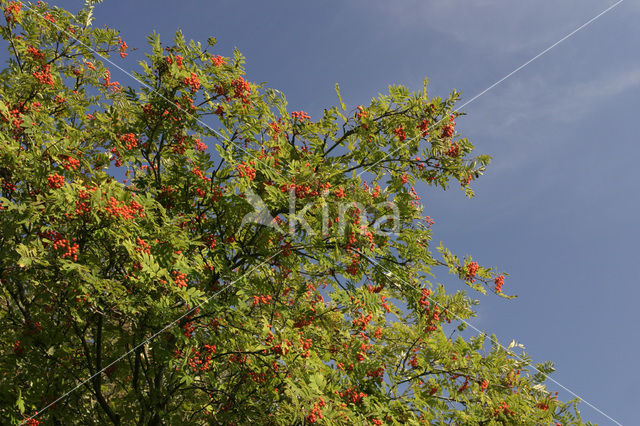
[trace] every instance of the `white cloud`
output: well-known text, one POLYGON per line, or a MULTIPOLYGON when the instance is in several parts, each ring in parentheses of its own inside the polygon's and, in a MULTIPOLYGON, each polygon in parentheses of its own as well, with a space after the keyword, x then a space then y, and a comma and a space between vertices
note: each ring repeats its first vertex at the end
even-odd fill
POLYGON ((554 109, 558 116, 565 120, 574 120, 582 116, 597 107, 600 102, 606 101, 629 90, 637 88, 640 84, 640 67, 633 69, 616 71, 587 82, 581 82, 565 90, 563 99, 557 102, 554 109))
MULTIPOLYGON (((585 135, 576 137, 571 129, 578 129, 577 124, 593 115, 593 120, 597 120, 597 111, 615 108, 618 97, 628 91, 640 91, 640 66, 625 70, 613 70, 579 81, 544 80, 540 75, 526 79, 514 79, 488 93, 464 109, 470 114, 461 123, 463 133, 478 143, 478 150, 498 156, 491 166, 489 175, 495 178, 518 172, 522 167, 544 161, 560 147, 579 142, 585 135)), ((550 174, 534 184, 533 192, 546 188, 555 177, 550 174)))
POLYGON ((613 99, 624 92, 640 87, 640 66, 626 70, 616 70, 608 72, 584 81, 562 82, 547 80, 540 75, 527 79, 515 78, 504 83, 504 87, 494 89, 494 93, 488 93, 465 109, 469 110, 473 108, 473 115, 484 122, 493 122, 502 129, 506 129, 516 125, 520 125, 524 119, 531 120, 544 119, 564 123, 578 120, 599 107, 603 103, 613 99), (500 117, 499 123, 489 117, 500 117))
MULTIPOLYGON (((385 17, 391 24, 388 29, 405 32, 414 32, 426 28, 443 34, 473 48, 487 49, 500 52, 515 52, 523 49, 544 47, 564 36, 613 4, 613 0, 606 2, 599 0, 572 0, 561 2, 545 0, 522 0, 518 1, 500 0, 442 0, 436 1, 414 0, 397 1, 379 0, 369 0, 358 2, 369 10, 385 17)), ((630 8, 636 12, 639 8, 630 8)))

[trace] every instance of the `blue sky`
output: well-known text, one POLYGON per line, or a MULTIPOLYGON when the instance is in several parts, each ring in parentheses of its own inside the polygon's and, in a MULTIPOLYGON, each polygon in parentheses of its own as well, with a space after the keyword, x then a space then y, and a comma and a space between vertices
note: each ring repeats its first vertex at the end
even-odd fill
MULTIPOLYGON (((640 199, 638 185, 640 86, 640 2, 626 1, 462 109, 469 115, 458 119, 458 129, 476 145, 477 152, 494 156, 486 175, 474 184, 476 198, 469 200, 455 188, 446 192, 420 187, 426 213, 435 219, 435 244, 441 240, 458 255, 471 254, 483 265, 494 265, 510 273, 503 290, 519 295, 515 301, 480 295, 479 315, 471 324, 496 335, 506 345, 512 338, 524 344, 535 361, 553 360, 557 367, 553 378, 620 423, 633 425, 640 396, 637 386, 640 376, 635 364, 640 346, 636 305, 640 291, 637 282, 640 199)), ((167 42, 180 27, 187 37, 205 42, 208 36, 218 37, 218 54, 229 55, 236 46, 247 58, 248 78, 285 92, 292 110, 302 109, 317 117, 324 107, 337 103, 333 86, 339 82, 345 103, 351 107, 366 103, 390 84, 402 84, 418 91, 428 76, 431 95, 445 95, 454 88, 463 92, 462 104, 616 2, 615 1, 571 0, 561 2, 544 0, 404 1, 362 0, 310 2, 300 1, 192 1, 141 0, 130 2, 107 0, 96 9, 96 24, 120 29, 129 46, 146 50, 145 35, 156 30, 167 42)), ((584 418, 602 424, 614 423, 584 403, 580 406, 584 418)), ((82 0, 49 2, 77 12, 82 0)), ((117 63, 131 71, 141 52, 117 63)), ((114 69, 111 76, 125 84, 136 84, 114 69)), ((442 273, 442 281, 452 289, 460 286, 442 273)), ((551 383, 565 400, 570 395, 551 383)))

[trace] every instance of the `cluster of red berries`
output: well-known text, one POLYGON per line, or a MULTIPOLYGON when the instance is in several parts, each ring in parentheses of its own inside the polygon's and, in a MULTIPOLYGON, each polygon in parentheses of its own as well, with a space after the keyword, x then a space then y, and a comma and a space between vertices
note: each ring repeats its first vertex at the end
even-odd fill
POLYGON ((186 321, 183 323, 182 327, 183 331, 183 335, 187 338, 191 338, 192 337, 195 330, 195 328, 192 323, 193 322, 189 321, 190 317, 186 317, 186 321))
POLYGON ((422 294, 420 301, 419 299, 419 304, 427 310, 430 303, 428 299, 429 299, 431 292, 431 290, 424 288, 421 290, 422 294))
POLYGON ((280 119, 276 122, 271 122, 268 124, 272 132, 272 138, 275 139, 278 137, 282 130, 281 126, 282 122, 281 124, 282 119, 280 119))
POLYGON ((195 139, 194 144, 195 142, 195 149, 198 151, 204 152, 207 148, 207 145, 203 143, 200 139, 195 139))
POLYGON ((44 59, 44 54, 41 52, 36 48, 32 46, 28 46, 27 51, 32 57, 34 60, 39 61, 43 61, 44 59))
POLYGON ((17 20, 17 16, 20 11, 22 7, 21 3, 17 1, 12 1, 7 7, 4 12, 4 14, 5 18, 8 23, 15 23, 17 20))
POLYGON ((70 257, 71 258, 75 261, 77 261, 77 254, 79 249, 79 245, 76 243, 71 244, 67 245, 67 250, 66 252, 62 254, 62 258, 70 257))
POLYGON ((53 87, 54 83, 53 78, 51 72, 51 64, 42 64, 39 71, 35 71, 32 75, 41 83, 53 87))
POLYGON ((44 19, 54 24, 56 23, 56 19, 48 12, 43 16, 43 20, 44 19))
POLYGON ((116 92, 120 90, 120 86, 118 82, 117 81, 111 82, 110 70, 106 70, 105 73, 103 86, 113 92, 116 92))
MULTIPOLYGON (((4 192, 9 193, 13 193, 15 190, 15 185, 12 183, 4 179, 2 181, 1 187, 3 191, 4 192)), ((2 208, 0 204, 0 209, 2 208)))
POLYGON ((252 306, 256 306, 260 304, 260 303, 265 304, 270 304, 272 300, 272 296, 270 295, 254 295, 253 298, 252 306))
POLYGON ((67 170, 74 170, 78 168, 80 164, 79 160, 73 157, 69 156, 63 156, 62 159, 62 167, 67 170))
POLYGON ((374 198, 374 199, 379 197, 381 190, 380 186, 377 184, 376 184, 371 193, 372 198, 374 198))
POLYGON ((212 55, 210 59, 214 66, 219 67, 225 64, 226 63, 226 59, 223 57, 219 55, 212 55))
POLYGON ((212 355, 216 350, 216 345, 204 345, 203 347, 206 353, 202 353, 198 351, 193 352, 193 356, 189 359, 188 363, 190 367, 194 373, 199 371, 201 372, 210 370, 211 364, 212 355))
POLYGON ((118 39, 120 54, 121 58, 125 58, 128 54, 127 55, 126 50, 128 46, 126 42, 121 39, 121 37, 118 37, 118 39))
POLYGON ((287 339, 286 338, 282 344, 278 344, 271 347, 271 351, 276 354, 281 355, 285 355, 289 350, 292 345, 292 343, 287 339))
POLYGON ((257 373, 253 371, 248 371, 247 375, 248 374, 254 382, 259 383, 263 383, 266 381, 267 377, 266 373, 264 372, 257 373))
POLYGON ((450 122, 443 127, 442 132, 442 137, 445 138, 450 138, 453 136, 455 129, 456 122, 454 121, 453 121, 455 117, 451 114, 450 121, 450 122))
POLYGON ((317 419, 322 419, 323 417, 321 409, 326 405, 325 402, 322 397, 320 397, 318 402, 314 403, 314 405, 312 409, 310 415, 306 416, 305 420, 310 423, 316 423, 317 419))
POLYGON ((368 111, 364 109, 365 108, 361 105, 357 106, 358 111, 356 114, 356 118, 360 120, 364 118, 368 117, 368 111))
POLYGON ((301 337, 300 343, 301 345, 301 357, 306 358, 310 357, 310 350, 309 350, 312 346, 313 342, 312 339, 306 339, 301 337))
MULTIPOLYGON (((387 296, 381 295, 380 297, 381 301, 381 305, 385 310, 388 314, 389 313, 391 312, 391 308, 389 304, 385 301, 386 297, 387 296)), ((378 337, 381 333, 381 331, 379 327, 375 333, 379 335, 375 337, 378 337)))
POLYGON ((435 222, 430 216, 426 216, 424 220, 427 225, 427 227, 431 227, 435 222))
POLYGON ((238 171, 240 177, 246 177, 251 181, 255 179, 256 173, 256 169, 251 166, 255 164, 255 162, 256 161, 252 160, 247 163, 243 162, 242 162, 237 165, 236 168, 238 171))
POLYGON ((184 84, 189 87, 190 87, 193 92, 195 92, 200 88, 201 84, 196 73, 192 72, 191 73, 190 77, 185 77, 184 80, 184 84))
POLYGON ((459 154, 459 146, 457 142, 454 142, 448 149, 445 153, 445 155, 452 157, 457 157, 459 154))
POLYGON ((126 149, 130 150, 136 147, 138 143, 138 141, 134 133, 128 133, 120 136, 120 141, 124 144, 126 149))
POLYGON ((365 316, 361 313, 359 318, 352 319, 352 325, 364 331, 369 323, 372 319, 372 315, 370 314, 369 314, 365 316))
POLYGON ((466 177, 460 181, 462 187, 463 186, 468 185, 473 179, 473 175, 470 173, 468 173, 466 177))
POLYGON ((312 324, 315 319, 314 315, 307 316, 301 315, 303 316, 298 317, 294 323, 293 327, 296 328, 302 328, 312 324))
POLYGON ((217 244, 217 242, 215 236, 212 234, 210 234, 206 236, 205 241, 208 247, 212 250, 216 248, 217 244))
POLYGON ((548 410, 549 406, 548 403, 544 402, 545 401, 541 401, 536 404, 537 408, 538 408, 544 411, 548 410))
POLYGON ((502 275, 501 275, 494 279, 495 287, 496 294, 497 293, 501 293, 502 291, 502 285, 503 287, 505 277, 502 275))
POLYGON ((506 416, 511 416, 515 415, 515 412, 509 408, 509 405, 505 402, 504 401, 500 403, 498 407, 494 407, 493 409, 493 413, 494 417, 498 417, 501 414, 508 415, 506 416))
POLYGON ((174 281, 177 286, 177 287, 181 288, 183 287, 187 287, 187 275, 186 273, 182 273, 176 270, 175 269, 172 273, 174 276, 174 281))
POLYGON ((346 251, 349 252, 353 251, 353 248, 357 245, 358 241, 356 236, 355 233, 352 232, 349 236, 349 238, 345 248, 346 251))
POLYGON ((406 134, 404 128, 404 127, 402 124, 397 127, 394 130, 395 135, 398 137, 401 142, 405 140, 406 138, 406 134))
POLYGON ((9 110, 8 118, 1 114, 0 119, 4 122, 8 122, 10 119, 13 127, 14 136, 16 139, 23 133, 24 129, 21 125, 24 121, 22 118, 22 114, 28 111, 28 106, 26 106, 21 102, 19 106, 18 106, 9 110))
POLYGON ((20 341, 16 341, 13 346, 13 349, 14 353, 18 356, 22 356, 24 352, 24 347, 22 346, 21 345, 20 341))
POLYGON ((296 198, 301 199, 318 196, 324 190, 328 189, 331 185, 328 181, 324 184, 316 181, 315 183, 311 184, 303 183, 305 184, 295 184, 297 183, 284 184, 280 186, 280 191, 283 193, 293 190, 295 194, 296 198))
POLYGON ((182 155, 186 151, 190 138, 186 135, 181 134, 177 134, 172 137, 174 137, 173 143, 171 145, 172 152, 176 154, 182 155))
POLYGON ((234 89, 234 93, 233 96, 238 99, 241 99, 243 103, 248 104, 249 102, 249 95, 251 91, 250 85, 242 76, 237 79, 232 81, 232 85, 234 89))
POLYGON ((408 361, 408 363, 412 368, 416 368, 418 365, 418 359, 417 354, 414 354, 412 358, 408 361))
POLYGON ((427 308, 425 313, 428 317, 427 323, 425 329, 425 333, 436 331, 438 328, 437 324, 439 323, 440 319, 440 310, 439 306, 436 306, 431 309, 427 308))
POLYGON ((294 121, 298 121, 301 122, 304 120, 310 120, 310 115, 303 111, 293 111, 295 112, 291 112, 291 116, 294 121))
POLYGON ((340 397, 344 398, 350 402, 354 404, 358 404, 361 403, 364 398, 368 396, 367 394, 363 392, 359 392, 353 388, 347 388, 347 389, 338 393, 340 397))
POLYGON ((411 201, 411 205, 417 208, 419 208, 420 205, 419 200, 420 202, 420 197, 415 189, 416 188, 412 186, 409 192, 411 196, 413 199, 413 201, 411 201))
POLYGON ((428 131, 429 121, 426 119, 421 122, 421 123, 417 125, 417 127, 421 132, 421 136, 424 137, 428 136, 428 131))
POLYGON ((48 185, 50 188, 55 189, 61 188, 64 184, 65 180, 64 176, 59 175, 56 173, 53 174, 48 176, 47 181, 48 179, 48 185))
MULTIPOLYGON (((371 347, 372 345, 366 343, 362 343, 360 349, 361 349, 356 356, 357 361, 360 363, 364 361, 366 357, 367 352, 371 347)), ((367 337, 362 333, 360 334, 362 334, 365 339, 367 337)))
POLYGON ((217 185, 212 188, 210 193, 212 202, 215 202, 221 199, 223 195, 224 189, 218 185, 217 185))
POLYGON ((117 218, 122 218, 126 220, 131 220, 136 217, 145 217, 144 208, 140 204, 133 200, 127 205, 124 201, 121 202, 114 198, 110 196, 109 205, 104 209, 113 216, 117 218))
POLYGON ((113 156, 112 160, 114 161, 114 165, 117 167, 121 167, 122 165, 121 157, 121 153, 118 151, 116 147, 112 147, 110 150, 111 153, 115 155, 113 156))
MULTIPOLYGON (((63 237, 59 232, 53 231, 48 231, 48 232, 40 234, 39 233, 40 237, 50 240, 53 244, 53 249, 57 250, 61 248, 65 248, 68 250, 62 254, 62 258, 70 257, 75 261, 77 261, 77 254, 79 249, 79 245, 75 242, 75 238, 73 239, 74 243, 70 244, 69 240, 63 237)), ((46 248, 46 241, 44 244, 46 248)))
POLYGON ((467 270, 466 274, 466 278, 467 278, 469 282, 473 283, 475 280, 476 273, 479 268, 479 266, 477 262, 472 262, 465 266, 467 270))
POLYGON ((148 254, 150 254, 150 246, 147 242, 142 239, 138 237, 136 241, 137 243, 136 251, 138 252, 142 252, 148 254))
POLYGON ((366 376, 371 378, 379 382, 382 381, 383 376, 385 371, 384 367, 379 367, 379 368, 371 370, 366 373, 366 376))
MULTIPOLYGON (((175 61, 178 68, 182 68, 183 64, 183 60, 182 56, 176 54, 175 61)), ((166 56, 165 58, 165 62, 169 65, 171 65, 173 64, 173 60, 171 56, 166 56)))

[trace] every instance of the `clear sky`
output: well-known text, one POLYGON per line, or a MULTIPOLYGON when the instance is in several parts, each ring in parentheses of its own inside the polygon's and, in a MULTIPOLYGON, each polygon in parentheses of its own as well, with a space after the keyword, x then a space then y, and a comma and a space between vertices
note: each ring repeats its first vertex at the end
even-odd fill
MULTIPOLYGON (((640 2, 627 0, 462 109, 469 115, 457 119, 458 129, 476 145, 477 152, 490 154, 494 159, 485 176, 475 183, 476 198, 469 200, 457 188, 444 192, 426 187, 418 188, 425 205, 425 213, 435 219, 435 244, 441 240, 458 255, 471 254, 479 263, 510 272, 503 290, 519 295, 515 301, 480 295, 479 315, 471 324, 496 335, 506 345, 512 338, 524 344, 535 362, 551 360, 557 364, 553 378, 622 424, 637 424, 640 374, 636 365, 640 348, 637 302, 640 296, 638 251, 640 200, 638 187, 640 151, 640 2)), ((146 48, 145 35, 155 30, 168 42, 178 27, 187 37, 204 42, 210 35, 218 38, 217 53, 229 56, 235 46, 247 57, 248 80, 267 83, 287 94, 291 110, 303 109, 316 119, 325 107, 337 103, 333 86, 339 82, 345 103, 351 108, 366 103, 390 84, 402 84, 418 91, 427 76, 431 94, 444 96, 454 88, 463 92, 463 104, 616 2, 588 0, 473 0, 230 1, 107 0, 96 9, 96 24, 119 28, 128 45, 142 50, 116 63, 131 71, 146 48)), ((596 410, 582 403, 583 418, 602 424, 614 424, 596 410)), ((83 5, 80 0, 49 1, 75 12, 83 5)), ((135 86, 135 82, 113 68, 112 79, 135 86)), ((452 289, 460 286, 443 273, 441 280, 452 289)), ((551 383, 564 400, 571 396, 551 383)))

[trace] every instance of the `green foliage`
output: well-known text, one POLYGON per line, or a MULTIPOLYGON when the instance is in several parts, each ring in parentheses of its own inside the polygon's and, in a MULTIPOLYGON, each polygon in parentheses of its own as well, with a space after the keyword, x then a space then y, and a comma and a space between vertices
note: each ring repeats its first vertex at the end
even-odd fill
POLYGON ((129 88, 113 80, 108 67, 126 56, 127 46, 113 29, 91 27, 94 0, 75 16, 56 7, 1 1, 6 23, 0 29, 11 58, 0 73, 0 325, 3 329, 0 356, 0 417, 4 425, 43 421, 48 424, 304 424, 517 424, 580 423, 574 403, 559 402, 543 383, 552 365, 534 366, 517 345, 506 349, 484 334, 465 338, 461 334, 477 303, 462 291, 447 293, 444 286, 430 282, 446 270, 478 292, 502 294, 502 276, 467 257, 462 260, 442 246, 432 253, 431 219, 424 216, 414 185, 420 182, 443 189, 456 184, 471 197, 470 183, 482 174, 490 159, 485 155, 472 156, 473 144, 455 132, 457 91, 445 99, 427 97, 426 88, 418 94, 396 85, 364 106, 348 111, 336 85, 339 107, 327 108, 315 122, 303 112, 289 112, 282 93, 244 80, 244 58, 237 50, 230 59, 210 51, 217 41, 210 37, 205 48, 177 33, 171 44, 164 45, 157 34, 150 35, 148 53, 135 75, 138 82, 129 88), (274 222, 242 221, 254 212, 254 199, 260 199, 274 222))

